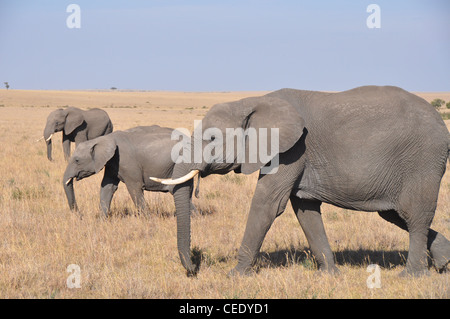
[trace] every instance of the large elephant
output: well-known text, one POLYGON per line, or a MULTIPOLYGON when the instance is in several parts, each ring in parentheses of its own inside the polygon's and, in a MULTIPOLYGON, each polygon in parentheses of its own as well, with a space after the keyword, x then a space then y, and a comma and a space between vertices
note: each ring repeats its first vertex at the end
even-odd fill
MULTIPOLYGON (((100 206, 106 217, 109 213, 111 201, 120 181, 124 182, 135 205, 140 211, 144 211, 146 207, 143 190, 162 192, 170 192, 170 187, 150 180, 148 176, 157 175, 171 177, 174 163, 171 159, 171 150, 175 142, 171 140, 172 129, 155 125, 137 127, 124 131, 118 131, 79 144, 70 159, 63 177, 64 188, 70 209, 78 210, 73 187, 73 179, 81 180, 99 172, 104 168, 104 176, 101 183, 100 200, 100 206)), ((195 210, 190 197, 191 209, 195 210)), ((191 188, 194 183, 190 183, 191 188)))
POLYGON ((96 108, 85 111, 75 107, 69 107, 64 109, 57 109, 49 114, 44 131, 44 137, 47 147, 47 156, 50 161, 52 160, 52 137, 55 132, 63 131, 62 140, 64 155, 66 161, 69 159, 71 151, 71 142, 75 142, 77 145, 82 142, 111 133, 113 130, 113 125, 108 115, 105 111, 96 108))
POLYGON ((328 93, 288 89, 279 90, 266 95, 213 106, 202 121, 203 135, 192 140, 190 146, 196 153, 195 145, 200 145, 204 152, 202 161, 176 164, 172 180, 154 179, 168 185, 172 184, 178 219, 179 251, 182 264, 190 271, 194 270, 190 255, 189 185, 183 183, 198 172, 204 177, 210 174, 222 174, 232 171, 248 174, 273 165, 273 160, 278 159, 277 171, 260 173, 250 210, 244 235, 238 255, 238 263, 230 274, 243 274, 249 272, 266 234, 276 217, 283 213, 289 199, 321 270, 336 272, 334 258, 325 232, 320 210, 322 202, 348 209, 363 211, 378 211, 381 217, 409 232, 409 252, 405 269, 402 274, 420 275, 427 272, 427 247, 437 268, 444 269, 450 258, 450 243, 444 236, 430 228, 436 207, 441 178, 445 172, 450 146, 450 136, 444 122, 431 105, 421 98, 397 87, 387 86, 366 86, 338 93, 328 93), (222 150, 209 157, 212 142, 224 143, 226 139, 211 135, 211 127, 224 134, 229 128, 247 130, 253 128, 257 135, 262 132, 261 128, 277 128, 279 138, 278 155, 249 162, 251 148, 256 149, 257 145, 250 145, 252 140, 248 134, 236 134, 237 144, 242 143, 246 160, 238 162, 232 148, 222 144, 222 150))

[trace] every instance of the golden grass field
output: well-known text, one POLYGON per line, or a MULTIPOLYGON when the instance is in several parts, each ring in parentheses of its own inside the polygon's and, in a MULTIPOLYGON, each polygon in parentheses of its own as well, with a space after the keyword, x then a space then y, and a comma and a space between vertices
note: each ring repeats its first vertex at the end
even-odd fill
MULTIPOLYGON (((44 141, 36 142, 42 135, 47 115, 58 107, 69 105, 84 108, 100 107, 109 113, 116 131, 142 125, 158 124, 162 126, 193 128, 193 121, 201 118, 213 104, 258 95, 266 92, 225 92, 219 93, 59 91, 42 91, 0 90, 0 298, 450 298, 450 273, 439 274, 432 268, 430 276, 418 278, 399 278, 399 274, 404 267, 408 246, 407 233, 381 219, 377 213, 354 212, 323 204, 324 225, 341 272, 340 276, 318 275, 307 248, 307 242, 290 206, 275 222, 264 241, 257 266, 257 274, 242 278, 227 278, 227 274, 235 265, 257 176, 234 175, 210 176, 201 181, 200 198, 193 201, 201 213, 192 217, 192 244, 196 257, 203 261, 197 278, 187 278, 179 260, 176 244, 176 229, 175 210, 171 194, 145 193, 150 208, 148 214, 137 215, 124 184, 120 185, 112 203, 112 216, 105 221, 98 207, 100 182, 103 172, 74 184, 78 204, 84 216, 82 220, 69 210, 62 186, 62 177, 65 167, 59 133, 55 134, 53 150, 54 163, 47 160, 44 141), (369 289, 365 283, 369 275, 365 268, 372 262, 381 266, 381 288, 369 289), (75 263, 81 268, 81 288, 68 288, 66 282, 69 275, 67 266, 75 263)), ((450 172, 443 179, 433 228, 450 238, 450 172)), ((425 93, 420 95, 429 101, 438 97, 450 102, 450 93, 425 93)))

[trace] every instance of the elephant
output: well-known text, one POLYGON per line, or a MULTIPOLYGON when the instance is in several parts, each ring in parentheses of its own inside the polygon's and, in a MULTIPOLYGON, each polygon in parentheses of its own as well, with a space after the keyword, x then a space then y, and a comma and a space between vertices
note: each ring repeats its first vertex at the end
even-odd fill
POLYGON ((68 107, 64 109, 57 109, 49 114, 44 131, 44 137, 47 147, 47 158, 52 162, 52 137, 55 132, 63 131, 62 142, 65 160, 68 161, 71 151, 71 142, 75 142, 76 145, 82 142, 111 133, 113 130, 113 125, 107 113, 100 109, 96 108, 85 111, 75 107, 68 107))
POLYGON ((252 267, 268 230, 276 217, 283 213, 289 200, 316 260, 319 270, 331 273, 338 273, 322 220, 320 207, 323 202, 351 210, 378 212, 382 218, 409 232, 409 251, 405 268, 400 275, 417 276, 428 273, 427 248, 436 268, 442 272, 450 260, 450 242, 441 234, 430 228, 435 213, 441 180, 445 172, 450 149, 450 138, 448 130, 438 112, 423 99, 398 87, 390 86, 364 86, 336 93, 288 89, 277 90, 263 96, 246 98, 238 101, 214 105, 203 118, 200 135, 194 133, 187 147, 198 153, 198 144, 204 152, 200 161, 193 161, 190 157, 175 165, 173 179, 151 177, 156 181, 172 186, 178 220, 178 246, 181 262, 190 274, 194 269, 190 255, 189 185, 186 181, 196 175, 225 174, 231 171, 246 174, 260 171, 238 256, 238 264, 230 271, 230 275, 242 275, 252 273, 252 267), (278 129, 278 151, 263 160, 249 160, 257 145, 249 134, 236 134, 235 138, 245 156, 245 160, 238 161, 232 146, 227 149, 225 138, 216 138, 230 128, 240 128, 246 132, 252 129, 261 137, 261 128, 278 129), (278 163, 275 172, 265 170, 275 159, 278 163), (209 155, 205 150, 215 143, 217 147, 214 155, 209 155))
MULTIPOLYGON (((171 158, 171 149, 175 141, 170 140, 173 129, 154 125, 136 127, 123 131, 118 131, 83 142, 78 145, 70 159, 63 177, 63 185, 70 209, 74 211, 78 211, 73 185, 73 179, 80 180, 98 173, 104 168, 104 176, 101 183, 100 200, 100 207, 106 218, 109 214, 111 202, 120 182, 124 182, 135 205, 140 212, 145 211, 147 207, 144 197, 143 190, 159 192, 169 192, 171 187, 150 181, 149 176, 156 174, 167 177, 171 176, 174 164, 171 158)), ((196 210, 190 199, 191 210, 196 210)))

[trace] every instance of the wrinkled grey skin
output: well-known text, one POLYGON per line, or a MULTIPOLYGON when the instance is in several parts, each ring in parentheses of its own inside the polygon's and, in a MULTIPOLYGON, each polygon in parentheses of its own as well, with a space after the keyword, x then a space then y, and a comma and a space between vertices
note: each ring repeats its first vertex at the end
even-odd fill
POLYGON ((47 149, 47 158, 52 162, 52 139, 49 137, 54 133, 61 131, 63 131, 62 140, 64 155, 66 161, 69 159, 71 151, 70 143, 75 141, 76 145, 82 142, 111 133, 113 130, 113 126, 108 114, 104 111, 97 108, 85 111, 74 107, 69 107, 64 109, 57 109, 49 114, 44 131, 44 140, 46 141, 47 149))
MULTIPOLYGON (((363 211, 378 211, 381 217, 409 232, 410 244, 406 267, 402 274, 420 275, 427 272, 427 248, 438 270, 444 269, 450 258, 450 243, 445 237, 430 228, 436 207, 441 178, 445 172, 450 146, 450 136, 444 122, 431 105, 424 100, 397 87, 366 86, 339 93, 327 93, 289 89, 283 89, 263 96, 215 105, 203 119, 203 131, 212 126, 220 128, 225 137, 225 128, 279 128, 280 137, 279 168, 276 174, 260 174, 252 202, 243 239, 238 255, 238 263, 230 274, 245 274, 249 272, 266 234, 276 217, 283 213, 289 199, 321 270, 333 273, 338 271, 325 231, 320 210, 322 202, 348 209, 363 211)), ((186 224, 179 224, 178 235, 180 257, 183 265, 191 272, 194 268, 190 258, 189 184, 174 185, 174 193, 177 215, 182 216, 186 224)), ((177 178, 195 169, 200 170, 202 177, 212 174, 224 174, 233 170, 247 174, 257 171, 267 163, 204 163, 197 164, 176 164, 172 178, 177 178)), ((203 147, 209 142, 203 141, 203 147)))
MULTIPOLYGON (((118 187, 119 182, 124 182, 134 203, 139 211, 146 211, 146 206, 143 191, 149 191, 166 192, 170 191, 169 187, 150 180, 148 176, 159 175, 166 177, 171 177, 174 164, 171 158, 171 150, 176 141, 171 141, 171 134, 174 129, 156 126, 137 127, 124 131, 118 131, 79 144, 70 159, 63 177, 63 183, 69 206, 71 210, 78 210, 73 187, 73 179, 81 180, 99 172, 104 168, 104 176, 101 183, 100 200, 100 206, 105 216, 109 215, 112 198, 118 187)), ((191 209, 196 210, 192 205, 191 209)), ((191 180, 191 189, 193 184, 191 180)))

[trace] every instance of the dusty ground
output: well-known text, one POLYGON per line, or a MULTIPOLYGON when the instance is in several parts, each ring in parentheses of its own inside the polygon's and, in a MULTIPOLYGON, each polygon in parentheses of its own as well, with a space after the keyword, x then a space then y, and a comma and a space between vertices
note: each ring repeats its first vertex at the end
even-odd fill
MULTIPOLYGON (((203 260, 198 278, 187 278, 178 258, 173 200, 169 194, 145 193, 152 210, 146 215, 137 215, 124 185, 120 185, 112 204, 113 216, 107 220, 102 219, 98 204, 99 187, 102 173, 74 184, 77 200, 85 218, 81 221, 69 211, 61 183, 65 164, 57 132, 53 148, 55 162, 46 160, 44 141, 36 142, 42 135, 47 115, 56 108, 68 105, 84 108, 100 107, 109 113, 116 130, 142 125, 158 124, 164 126, 193 128, 193 119, 200 119, 213 104, 258 95, 266 92, 228 92, 206 93, 157 92, 34 91, 0 90, 0 231, 0 298, 279 298, 450 298, 449 274, 437 274, 433 269, 430 276, 419 278, 398 278, 404 266, 408 245, 407 233, 381 219, 376 213, 354 212, 323 204, 324 224, 341 272, 340 276, 316 275, 314 262, 307 249, 307 243, 290 206, 275 222, 264 241, 256 275, 244 278, 227 278, 226 273, 236 265, 236 255, 242 238, 251 198, 256 182, 256 175, 246 176, 232 174, 208 177, 201 182, 199 199, 193 200, 202 213, 193 217, 192 244, 196 255, 203 260), (366 269, 369 264, 381 265, 381 289, 369 289, 366 284, 369 274, 366 269), (81 288, 68 289, 66 282, 70 274, 66 271, 69 264, 79 265, 81 272, 81 288)), ((442 182, 436 215, 432 227, 450 239, 450 175, 447 171, 442 182)), ((438 97, 450 102, 450 93, 418 93, 429 101, 438 97)))

